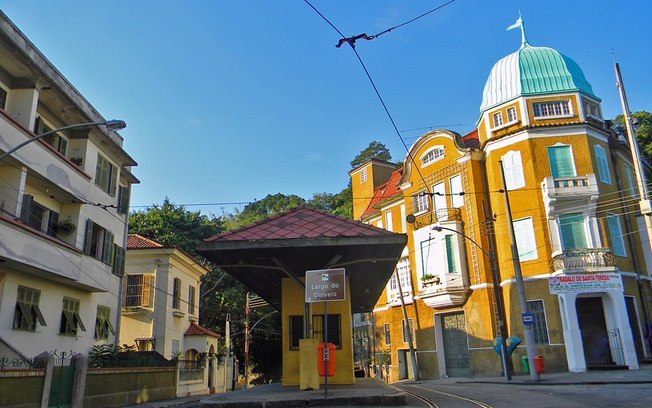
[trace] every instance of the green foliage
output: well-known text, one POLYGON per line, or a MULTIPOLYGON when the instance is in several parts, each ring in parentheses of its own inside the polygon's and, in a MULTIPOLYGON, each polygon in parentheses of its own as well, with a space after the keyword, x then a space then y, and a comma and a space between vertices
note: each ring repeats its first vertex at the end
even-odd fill
POLYGON ((388 148, 382 143, 375 141, 369 143, 368 147, 361 151, 350 163, 352 168, 354 168, 362 164, 371 159, 376 159, 386 161, 390 161, 392 157, 390 152, 388 148))
POLYGON ((89 351, 88 358, 88 363, 89 367, 102 367, 113 366, 117 359, 117 355, 119 351, 118 347, 113 344, 102 344, 100 345, 93 345, 89 351))
MULTIPOLYGON (((636 138, 640 148, 640 153, 648 160, 652 160, 652 113, 645 111, 639 111, 631 114, 632 120, 639 123, 636 129, 636 138)), ((614 121, 615 125, 614 130, 619 133, 626 136, 626 132, 624 124, 624 117, 622 114, 615 117, 614 121)))
POLYGON ((335 194, 327 193, 317 193, 313 195, 313 198, 308 201, 308 205, 331 213, 349 218, 352 218, 352 193, 350 184, 339 193, 335 194))
POLYGON ((270 194, 261 200, 257 200, 246 205, 242 211, 236 211, 234 215, 225 214, 225 224, 228 230, 239 228, 264 219, 272 215, 277 214, 304 204, 307 202, 304 199, 296 195, 286 195, 279 193, 275 194, 270 194))
POLYGON ((188 211, 182 206, 176 206, 166 197, 161 206, 155 205, 145 210, 131 213, 129 219, 129 233, 135 233, 154 240, 164 245, 180 247, 189 254, 196 254, 196 245, 202 240, 223 231, 223 224, 221 219, 216 217, 210 218, 198 211, 194 212, 188 211))

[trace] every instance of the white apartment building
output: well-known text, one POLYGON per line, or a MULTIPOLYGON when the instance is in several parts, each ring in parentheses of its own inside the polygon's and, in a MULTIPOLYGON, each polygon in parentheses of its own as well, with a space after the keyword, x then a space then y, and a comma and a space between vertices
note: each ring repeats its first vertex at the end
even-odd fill
POLYGON ((107 121, 74 87, 8 18, 0 12, 0 298, 0 356, 11 358, 32 357, 45 351, 68 351, 86 353, 93 344, 116 343, 119 327, 121 284, 124 267, 128 207, 131 185, 139 182, 130 171, 137 164, 122 147, 124 138, 103 124, 107 121), (95 123, 91 126, 75 126, 85 123, 95 123), (51 132, 62 127, 69 130, 51 132))

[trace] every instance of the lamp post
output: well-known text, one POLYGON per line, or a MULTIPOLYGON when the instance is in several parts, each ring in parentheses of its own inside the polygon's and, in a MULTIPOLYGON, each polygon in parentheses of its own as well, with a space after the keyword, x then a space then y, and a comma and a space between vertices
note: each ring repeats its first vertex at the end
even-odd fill
POLYGON ((493 282, 493 286, 494 296, 496 300, 496 306, 498 317, 498 323, 501 340, 501 357, 505 380, 510 381, 511 379, 511 372, 507 350, 506 340, 507 336, 507 332, 505 324, 506 319, 505 314, 502 294, 500 288, 500 279, 496 263, 495 254, 493 248, 487 251, 474 240, 463 233, 454 229, 438 225, 434 225, 432 229, 439 232, 446 230, 456 233, 473 243, 489 260, 493 282))
POLYGON ((27 140, 14 147, 5 153, 0 156, 0 161, 1 161, 22 147, 30 143, 43 138, 52 134, 62 131, 79 128, 85 127, 96 126, 105 126, 109 129, 116 130, 122 129, 126 127, 126 123, 121 120, 109 120, 107 121, 82 123, 65 126, 63 127, 45 132, 27 140))

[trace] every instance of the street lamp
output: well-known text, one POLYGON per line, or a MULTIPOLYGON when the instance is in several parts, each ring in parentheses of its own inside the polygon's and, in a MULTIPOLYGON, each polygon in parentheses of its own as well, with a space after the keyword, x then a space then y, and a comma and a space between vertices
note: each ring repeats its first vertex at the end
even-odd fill
POLYGON ((456 233, 473 243, 489 260, 493 282, 493 286, 494 296, 496 300, 496 306, 498 317, 498 323, 501 340, 501 353, 503 369, 505 380, 510 381, 511 379, 511 373, 506 344, 507 334, 505 323, 506 319, 502 294, 500 288, 500 278, 497 267, 494 250, 490 248, 488 252, 474 240, 463 233, 454 229, 438 225, 434 225, 432 229, 438 232, 445 230, 456 233))
POLYGON ((57 132, 73 129, 85 127, 96 126, 105 126, 109 129, 114 130, 124 129, 126 127, 126 123, 121 120, 107 120, 109 121, 92 122, 82 123, 65 126, 63 127, 45 132, 27 140, 21 143, 0 156, 0 161, 1 161, 22 147, 30 143, 57 132))

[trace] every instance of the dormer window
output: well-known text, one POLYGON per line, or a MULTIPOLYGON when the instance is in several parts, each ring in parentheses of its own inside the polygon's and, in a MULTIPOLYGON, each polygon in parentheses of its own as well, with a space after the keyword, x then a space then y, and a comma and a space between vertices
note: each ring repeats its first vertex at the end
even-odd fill
POLYGON ((495 128, 503 125, 503 119, 502 112, 497 112, 493 114, 493 127, 495 128))
POLYGON ((362 169, 360 173, 360 179, 361 183, 362 183, 366 182, 367 178, 367 169, 362 169))
POLYGON ((598 104, 592 101, 587 99, 583 99, 583 104, 585 117, 590 118, 592 118, 600 120, 601 118, 600 108, 598 104))
POLYGON ((507 109, 507 115, 508 123, 512 123, 517 121, 518 118, 517 117, 516 109, 515 107, 511 107, 507 109))
POLYGON ((558 100, 556 101, 536 102, 532 103, 532 110, 535 118, 545 118, 558 117, 571 116, 572 112, 570 106, 569 100, 558 100))
POLYGON ((425 166, 442 158, 445 156, 445 152, 443 147, 439 146, 440 147, 436 147, 424 154, 421 158, 422 165, 425 166))

